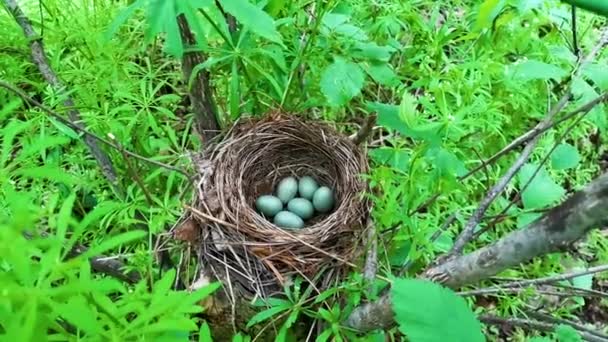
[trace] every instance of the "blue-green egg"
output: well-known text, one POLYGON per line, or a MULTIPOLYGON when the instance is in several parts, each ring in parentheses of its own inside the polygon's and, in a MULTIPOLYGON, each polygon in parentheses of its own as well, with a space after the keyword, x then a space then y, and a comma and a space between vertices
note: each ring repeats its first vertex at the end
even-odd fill
POLYGON ((287 210, 297 215, 302 219, 306 220, 312 217, 314 213, 314 209, 312 203, 307 199, 298 197, 293 199, 288 202, 287 206, 287 210))
POLYGON ((288 202, 295 197, 298 191, 298 183, 295 177, 287 177, 282 179, 277 186, 276 194, 279 199, 284 203, 288 202))
POLYGON ((262 195, 256 199, 256 207, 260 213, 267 217, 273 217, 279 212, 283 209, 283 204, 279 198, 275 196, 271 195, 262 195))
POLYGON ((295 229, 302 228, 304 225, 304 221, 300 217, 293 213, 288 211, 282 211, 277 213, 273 220, 274 224, 282 228, 295 229))
POLYGON ((321 213, 325 213, 329 211, 333 208, 334 202, 334 195, 332 190, 325 186, 323 186, 318 188, 315 192, 313 196, 313 200, 312 202, 314 207, 317 211, 321 213))
POLYGON ((309 176, 305 176, 301 178, 300 179, 298 183, 298 190, 300 197, 310 200, 312 200, 313 196, 315 192, 318 188, 319 186, 315 179, 309 176))

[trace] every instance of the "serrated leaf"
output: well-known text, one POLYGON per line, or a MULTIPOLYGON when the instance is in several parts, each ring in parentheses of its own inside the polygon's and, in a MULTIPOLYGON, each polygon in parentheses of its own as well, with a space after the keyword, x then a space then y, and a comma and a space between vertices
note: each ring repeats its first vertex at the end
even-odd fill
POLYGON ((413 127, 417 124, 417 113, 416 108, 417 100, 408 91, 404 91, 401 100, 399 107, 399 116, 408 126, 413 127))
POLYGON ((399 330, 405 334, 412 342, 433 341, 464 341, 469 342, 486 341, 481 331, 481 325, 463 298, 457 295, 452 291, 438 284, 423 279, 396 279, 391 288, 392 306, 396 321, 399 325, 399 330))
POLYGON ((519 79, 524 81, 535 80, 547 80, 552 79, 559 81, 568 74, 566 71, 554 65, 536 60, 526 60, 526 61, 515 64, 511 66, 511 73, 513 78, 519 79))
POLYGON ((323 71, 321 78, 321 90, 331 106, 340 106, 345 104, 360 93, 365 81, 365 76, 361 68, 356 64, 339 57, 323 71))
POLYGON ((388 46, 380 46, 373 42, 358 42, 353 46, 352 56, 362 58, 378 61, 386 62, 390 59, 392 54, 395 50, 395 48, 388 46))
POLYGON ((281 36, 276 29, 274 20, 271 16, 255 5, 247 0, 220 0, 223 9, 228 13, 235 17, 241 24, 254 33, 271 41, 282 44, 281 36))
POLYGON ((551 156, 551 164, 553 169, 558 170, 568 169, 576 167, 580 161, 580 156, 577 149, 573 146, 567 143, 562 143, 556 147, 551 156))
MULTIPOLYGON (((553 180, 543 166, 539 171, 522 194, 522 201, 525 209, 535 209, 544 208, 555 203, 560 200, 565 193, 565 190, 553 180)), ((528 182, 537 168, 536 164, 530 163, 523 166, 518 177, 520 188, 528 182)))
POLYGON ((583 75, 588 78, 592 80, 595 85, 599 88, 604 91, 608 89, 608 71, 606 67, 597 63, 590 63, 585 66, 582 71, 583 75))
POLYGON ((374 161, 378 163, 387 165, 395 169, 403 172, 407 172, 409 167, 410 154, 406 151, 397 148, 391 147, 378 147, 380 148, 373 149, 369 151, 370 156, 374 161))
POLYGON ((373 80, 382 85, 389 86, 389 87, 396 86, 400 83, 397 75, 393 70, 391 65, 387 63, 369 63, 364 66, 365 71, 370 75, 373 80))

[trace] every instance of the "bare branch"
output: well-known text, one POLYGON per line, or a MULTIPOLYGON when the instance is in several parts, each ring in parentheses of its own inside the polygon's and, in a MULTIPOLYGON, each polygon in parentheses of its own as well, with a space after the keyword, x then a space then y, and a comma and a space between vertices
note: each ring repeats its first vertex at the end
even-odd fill
MULTIPOLYGON (((79 111, 75 107, 74 101, 67 93, 62 83, 54 72, 47 59, 44 49, 41 36, 35 32, 29 19, 21 9, 15 0, 4 0, 4 3, 19 25, 22 29, 29 42, 33 61, 42 75, 52 88, 65 98, 63 105, 68 108, 68 116, 73 124, 80 128, 84 128, 79 111)), ((104 175, 117 192, 121 192, 118 186, 116 172, 108 155, 98 146, 97 141, 89 135, 85 135, 84 140, 91 153, 98 163, 104 175)))
MULTIPOLYGON (((545 215, 524 228, 513 232, 490 245, 466 255, 457 257, 444 263, 430 268, 421 276, 440 283, 451 288, 472 284, 495 275, 505 269, 521 264, 535 257, 559 250, 583 237, 594 228, 604 226, 608 223, 608 173, 602 175, 581 190, 573 194, 565 202, 549 211, 545 215)), ((394 325, 390 297, 388 293, 376 302, 365 304, 355 309, 345 323, 354 329, 367 331, 394 325)), ((582 275, 583 271, 571 274, 547 278, 543 281, 550 282, 582 275)), ((521 286, 528 284, 542 284, 543 280, 536 280, 516 282, 521 286)), ((585 272, 598 272, 608 266, 589 269, 585 272)), ((506 283, 502 287, 513 287, 513 283, 506 283)))
POLYGON ((28 103, 39 108, 47 114, 63 124, 77 131, 118 151, 122 151, 127 155, 150 164, 180 173, 188 178, 191 176, 185 171, 179 168, 148 158, 122 148, 106 139, 99 136, 63 117, 48 107, 40 103, 29 96, 26 93, 5 81, 0 80, 0 86, 13 92, 19 96, 28 103))
MULTIPOLYGON (((510 326, 514 326, 536 330, 541 331, 549 332, 553 332, 558 324, 553 324, 539 321, 519 318, 505 318, 489 315, 483 315, 478 318, 484 323, 487 324, 504 326, 505 325, 510 326)), ((587 341, 598 342, 604 342, 608 341, 608 340, 591 334, 584 331, 577 330, 581 336, 587 341)))

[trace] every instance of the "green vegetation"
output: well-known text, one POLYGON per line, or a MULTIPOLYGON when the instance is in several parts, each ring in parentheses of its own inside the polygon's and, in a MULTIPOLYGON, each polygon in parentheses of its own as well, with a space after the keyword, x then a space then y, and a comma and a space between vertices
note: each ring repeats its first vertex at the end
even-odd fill
MULTIPOLYGON (((369 285, 357 271, 341 284, 317 296, 297 281, 250 320, 250 325, 267 324, 279 315, 286 319, 277 329, 278 340, 288 341, 299 320, 323 322, 317 341, 384 341, 405 333, 412 341, 478 341, 511 338, 515 341, 579 341, 579 332, 567 324, 554 323, 549 329, 495 326, 477 318, 483 315, 518 316, 541 307, 564 319, 597 324, 594 312, 608 311, 607 297, 589 298, 582 291, 565 298, 548 295, 537 288, 466 298, 436 284, 413 279, 435 259, 452 248, 459 233, 489 190, 521 154, 521 147, 478 169, 479 165, 540 122, 571 86, 573 97, 558 118, 608 92, 608 55, 601 49, 580 71, 581 77, 571 77, 580 59, 594 48, 606 19, 590 11, 576 10, 577 38, 573 40, 571 6, 552 0, 450 1, 283 1, 279 0, 161 1, 48 0, 40 3, 18 2, 44 43, 48 61, 74 100, 85 128, 119 147, 102 146, 112 161, 117 180, 109 179, 83 143, 83 134, 0 85, 0 337, 16 341, 64 340, 169 341, 208 340, 213 331, 198 313, 204 310, 200 303, 220 287, 213 282, 192 292, 175 289, 179 279, 174 268, 164 269, 158 264, 158 239, 177 223, 193 192, 189 179, 182 174, 127 155, 126 151, 193 173, 188 152, 202 149, 188 92, 198 73, 209 72, 219 125, 225 130, 241 115, 262 116, 278 108, 335 124, 345 134, 354 134, 367 115, 377 114, 377 125, 366 143, 373 169, 365 177, 374 190, 372 215, 378 237, 378 280, 369 285), (357 334, 343 323, 357 305, 378 298, 390 279, 397 328, 357 334), (92 272, 88 259, 102 255, 125 261, 127 269, 143 276, 133 283, 92 272), (186 80, 179 62, 189 48, 209 56, 186 80), (196 47, 183 47, 176 15, 183 14, 198 39, 196 47), (88 246, 85 253, 72 257, 73 247, 88 246), (235 18, 238 30, 232 30, 230 20, 235 18)), ((473 251, 527 225, 605 171, 608 116, 602 102, 585 114, 571 117, 545 132, 519 173, 490 206, 466 251, 473 251)), ((0 79, 67 118, 64 93, 53 89, 32 62, 29 41, 6 6, 0 14, 0 79)), ((599 229, 561 253, 551 253, 500 273, 499 277, 512 279, 545 277, 608 262, 608 239, 599 229)), ((607 276, 598 273, 565 280, 560 284, 584 290, 608 291, 607 276)), ((177 260, 184 246, 172 242, 163 247, 177 260)), ((254 337, 242 331, 233 341, 248 341, 254 337)), ((486 279, 477 288, 494 284, 486 279)))

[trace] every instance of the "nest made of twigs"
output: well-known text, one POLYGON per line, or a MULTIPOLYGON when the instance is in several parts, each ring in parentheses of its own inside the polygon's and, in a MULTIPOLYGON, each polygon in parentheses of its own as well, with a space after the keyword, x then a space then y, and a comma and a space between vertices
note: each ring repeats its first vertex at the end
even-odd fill
POLYGON ((326 284, 342 270, 351 266, 359 251, 358 245, 369 214, 369 202, 365 199, 366 183, 361 176, 368 171, 367 159, 355 144, 328 125, 323 123, 303 120, 294 116, 282 115, 258 119, 243 119, 234 126, 220 142, 208 147, 199 159, 200 180, 198 184, 198 194, 192 212, 202 229, 201 261, 211 267, 216 276, 232 282, 236 281, 253 293, 266 296, 269 290, 278 290, 292 275, 300 275, 311 281, 318 279, 323 269, 322 283, 326 284), (276 185, 284 176, 297 176, 312 176, 322 184, 334 189, 336 203, 333 210, 308 222, 304 228, 297 230, 283 230, 255 211, 255 199, 260 195, 273 193, 276 185))

